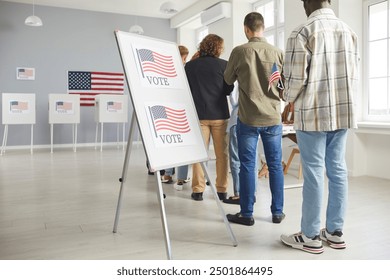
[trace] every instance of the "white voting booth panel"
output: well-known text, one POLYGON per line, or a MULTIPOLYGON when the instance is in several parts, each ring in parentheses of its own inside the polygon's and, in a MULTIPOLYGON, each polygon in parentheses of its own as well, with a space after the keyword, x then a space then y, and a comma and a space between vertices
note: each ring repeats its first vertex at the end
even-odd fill
POLYGON ((33 126, 36 122, 36 116, 35 93, 2 93, 2 124, 5 124, 1 153, 2 155, 5 151, 8 134, 8 125, 23 124, 31 124, 31 138, 30 149, 32 154, 33 148, 33 126))
POLYGON ((128 96, 122 95, 116 95, 103 94, 95 96, 95 118, 96 126, 95 145, 95 149, 97 144, 98 138, 99 122, 100 124, 100 149, 102 152, 103 146, 103 123, 117 123, 117 142, 119 145, 119 124, 122 123, 122 139, 123 147, 124 149, 125 129, 125 124, 128 120, 128 96))
POLYGON ((76 151, 77 139, 77 126, 80 122, 80 95, 73 95, 67 94, 53 93, 49 95, 49 122, 50 126, 51 148, 51 154, 53 151, 53 144, 54 124, 72 124, 72 136, 73 150, 76 151))
POLYGON ((35 95, 34 93, 2 93, 2 124, 35 124, 36 120, 35 95))
POLYGON ((60 94, 54 93, 49 95, 49 124, 76 124, 80 123, 80 95, 60 94))
POLYGON ((128 96, 120 95, 113 95, 104 94, 95 96, 95 121, 101 123, 122 123, 128 121, 128 96))
MULTIPOLYGON (((208 154, 204 142, 198 118, 177 44, 169 42, 125 32, 116 31, 115 34, 128 85, 134 111, 131 121, 126 155, 122 173, 121 184, 113 232, 116 232, 120 210, 123 187, 126 177, 132 141, 132 132, 134 124, 137 120, 143 143, 151 168, 157 171, 167 168, 201 162, 206 177, 209 182, 226 227, 235 247, 237 243, 220 202, 215 188, 210 179, 204 162, 208 160, 208 154)), ((158 199, 160 207, 161 218, 166 242, 167 256, 171 259, 170 243, 165 214, 163 192, 159 172, 155 172, 158 189, 158 199)))

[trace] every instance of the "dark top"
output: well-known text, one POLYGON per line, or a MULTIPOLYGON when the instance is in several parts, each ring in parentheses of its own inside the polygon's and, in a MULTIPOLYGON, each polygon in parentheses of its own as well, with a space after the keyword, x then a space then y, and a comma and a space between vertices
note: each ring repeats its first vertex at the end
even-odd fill
POLYGON ((228 85, 224 80, 224 72, 228 61, 216 57, 204 56, 186 63, 185 68, 186 73, 190 88, 193 98, 199 119, 200 120, 216 120, 227 119, 230 117, 227 99, 227 95, 230 95, 235 85, 228 85))

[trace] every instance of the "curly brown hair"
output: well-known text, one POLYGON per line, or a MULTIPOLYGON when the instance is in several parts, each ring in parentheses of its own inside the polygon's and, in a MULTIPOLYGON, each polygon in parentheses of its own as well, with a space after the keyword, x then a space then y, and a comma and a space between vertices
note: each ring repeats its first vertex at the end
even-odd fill
POLYGON ((199 46, 200 57, 201 56, 206 56, 219 57, 221 54, 224 48, 224 39, 219 36, 215 34, 208 34, 201 42, 199 46))

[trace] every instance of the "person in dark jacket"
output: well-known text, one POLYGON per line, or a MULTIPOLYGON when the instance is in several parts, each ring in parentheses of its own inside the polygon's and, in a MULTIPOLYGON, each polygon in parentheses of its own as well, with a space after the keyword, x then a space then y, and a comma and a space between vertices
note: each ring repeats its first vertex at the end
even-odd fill
MULTIPOLYGON (((219 199, 221 200, 225 199, 227 195, 228 177, 228 142, 226 130, 229 117, 230 117, 227 97, 232 91, 235 86, 227 84, 224 80, 224 72, 228 61, 219 58, 224 48, 224 41, 220 36, 213 34, 208 34, 202 41, 199 46, 199 50, 194 59, 186 64, 185 69, 191 91, 200 123, 206 147, 208 147, 210 140, 210 136, 212 137, 216 159, 216 187, 219 199)), ((193 164, 192 188, 193 192, 191 198, 197 201, 203 200, 203 194, 205 187, 205 178, 200 163, 193 164)))

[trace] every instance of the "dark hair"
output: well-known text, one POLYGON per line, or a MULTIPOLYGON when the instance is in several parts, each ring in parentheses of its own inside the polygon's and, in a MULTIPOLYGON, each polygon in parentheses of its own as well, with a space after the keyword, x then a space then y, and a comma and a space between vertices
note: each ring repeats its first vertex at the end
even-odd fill
POLYGON ((264 18, 263 17, 260 13, 256 12, 252 12, 248 14, 247 14, 244 20, 244 25, 248 27, 252 32, 255 32, 265 28, 264 22, 264 18))
POLYGON ((201 56, 208 56, 219 57, 221 54, 223 50, 223 46, 224 42, 223 38, 215 34, 208 34, 201 42, 199 46, 200 57, 201 56))

